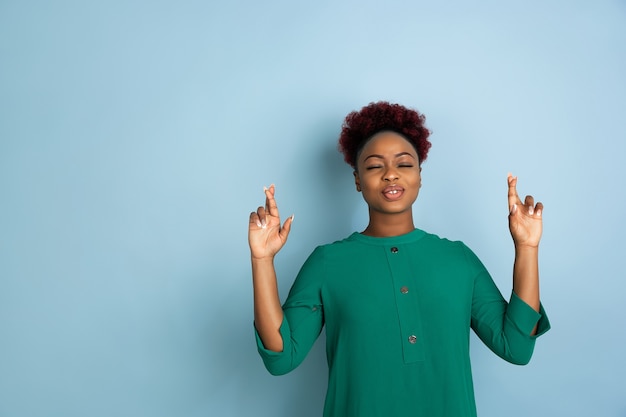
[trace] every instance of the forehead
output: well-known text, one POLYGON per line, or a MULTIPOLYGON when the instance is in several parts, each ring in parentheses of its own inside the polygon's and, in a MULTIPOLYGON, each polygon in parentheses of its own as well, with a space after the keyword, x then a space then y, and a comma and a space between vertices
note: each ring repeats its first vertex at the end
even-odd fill
POLYGON ((398 133, 390 131, 384 131, 376 134, 370 138, 364 146, 361 152, 361 157, 367 157, 367 154, 375 153, 383 155, 388 153, 393 154, 400 152, 407 152, 415 156, 417 155, 416 149, 412 143, 402 135, 398 133))

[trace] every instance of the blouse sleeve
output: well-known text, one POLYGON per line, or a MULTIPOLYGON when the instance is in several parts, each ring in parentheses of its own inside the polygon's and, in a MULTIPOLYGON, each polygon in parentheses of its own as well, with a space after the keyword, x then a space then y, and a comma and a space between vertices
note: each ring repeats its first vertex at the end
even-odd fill
POLYGON ((283 321, 280 327, 280 333, 283 340, 283 349, 280 353, 266 349, 255 328, 255 333, 258 351, 268 371, 273 375, 283 375, 294 369, 303 361, 321 332, 324 322, 323 306, 321 296, 321 290, 324 274, 323 247, 318 247, 312 253, 302 267, 290 291, 287 299, 282 308, 284 313, 283 321))
POLYGON ((538 313, 513 292, 508 303, 504 299, 486 269, 475 255, 467 248, 467 257, 474 272, 474 287, 471 310, 471 327, 482 341, 495 353, 505 360, 513 364, 524 365, 528 363, 532 356, 536 339, 550 329, 550 324, 542 304, 538 313), (533 329, 537 325, 537 335, 531 335, 533 329))

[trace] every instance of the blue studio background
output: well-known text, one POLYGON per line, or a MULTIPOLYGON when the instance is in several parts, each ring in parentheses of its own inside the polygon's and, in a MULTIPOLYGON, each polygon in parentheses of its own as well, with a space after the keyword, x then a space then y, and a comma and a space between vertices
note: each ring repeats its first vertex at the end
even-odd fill
POLYGON ((452 239, 465 241, 482 259, 507 298, 510 292, 513 249, 507 227, 506 173, 518 174, 520 194, 532 193, 546 205, 541 256, 542 297, 554 328, 538 341, 532 362, 524 368, 502 362, 472 336, 472 355, 478 411, 480 416, 626 416, 626 333, 624 251, 626 100, 626 4, 623 0, 502 2, 354 1, 170 1, 48 2, 0 0, 0 417, 201 416, 320 417, 327 375, 322 336, 303 365, 286 377, 269 376, 256 352, 252 323, 252 297, 247 236, 248 214, 263 202, 262 186, 275 183, 282 216, 296 214, 290 240, 276 261, 283 298, 302 263, 315 246, 338 239, 366 226, 366 207, 354 190, 352 173, 335 148, 343 116, 372 101, 390 100, 424 111, 434 144, 423 170, 423 186, 414 212, 418 227, 452 239))

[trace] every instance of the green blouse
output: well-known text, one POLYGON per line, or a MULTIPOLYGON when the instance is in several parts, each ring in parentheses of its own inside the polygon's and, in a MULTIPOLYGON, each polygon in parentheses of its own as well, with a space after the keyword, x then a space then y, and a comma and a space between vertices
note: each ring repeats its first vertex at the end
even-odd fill
POLYGON ((462 242, 453 242, 417 229, 407 234, 386 238, 377 238, 355 233, 343 240, 316 248, 302 267, 283 306, 284 318, 280 330, 283 340, 283 352, 275 352, 265 349, 257 333, 258 350, 268 371, 275 375, 284 374, 294 369, 303 361, 325 324, 326 328, 326 349, 329 375, 324 417, 389 417, 394 416, 455 417, 476 416, 469 352, 469 331, 470 327, 493 352, 511 363, 527 364, 532 355, 536 337, 549 329, 550 325, 543 309, 538 313, 512 293, 509 304, 505 301, 482 263, 462 242), (529 336, 537 323, 537 336, 529 336))

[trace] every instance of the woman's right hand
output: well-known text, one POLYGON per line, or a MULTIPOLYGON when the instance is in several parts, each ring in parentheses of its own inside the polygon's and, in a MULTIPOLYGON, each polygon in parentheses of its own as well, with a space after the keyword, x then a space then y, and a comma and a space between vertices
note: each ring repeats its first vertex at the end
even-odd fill
POLYGON ((276 187, 272 184, 269 188, 265 188, 265 197, 266 195, 265 207, 258 207, 257 211, 250 214, 248 237, 252 259, 262 259, 273 258, 284 245, 287 240, 293 220, 293 215, 289 217, 281 227, 279 212, 274 196, 276 187))

